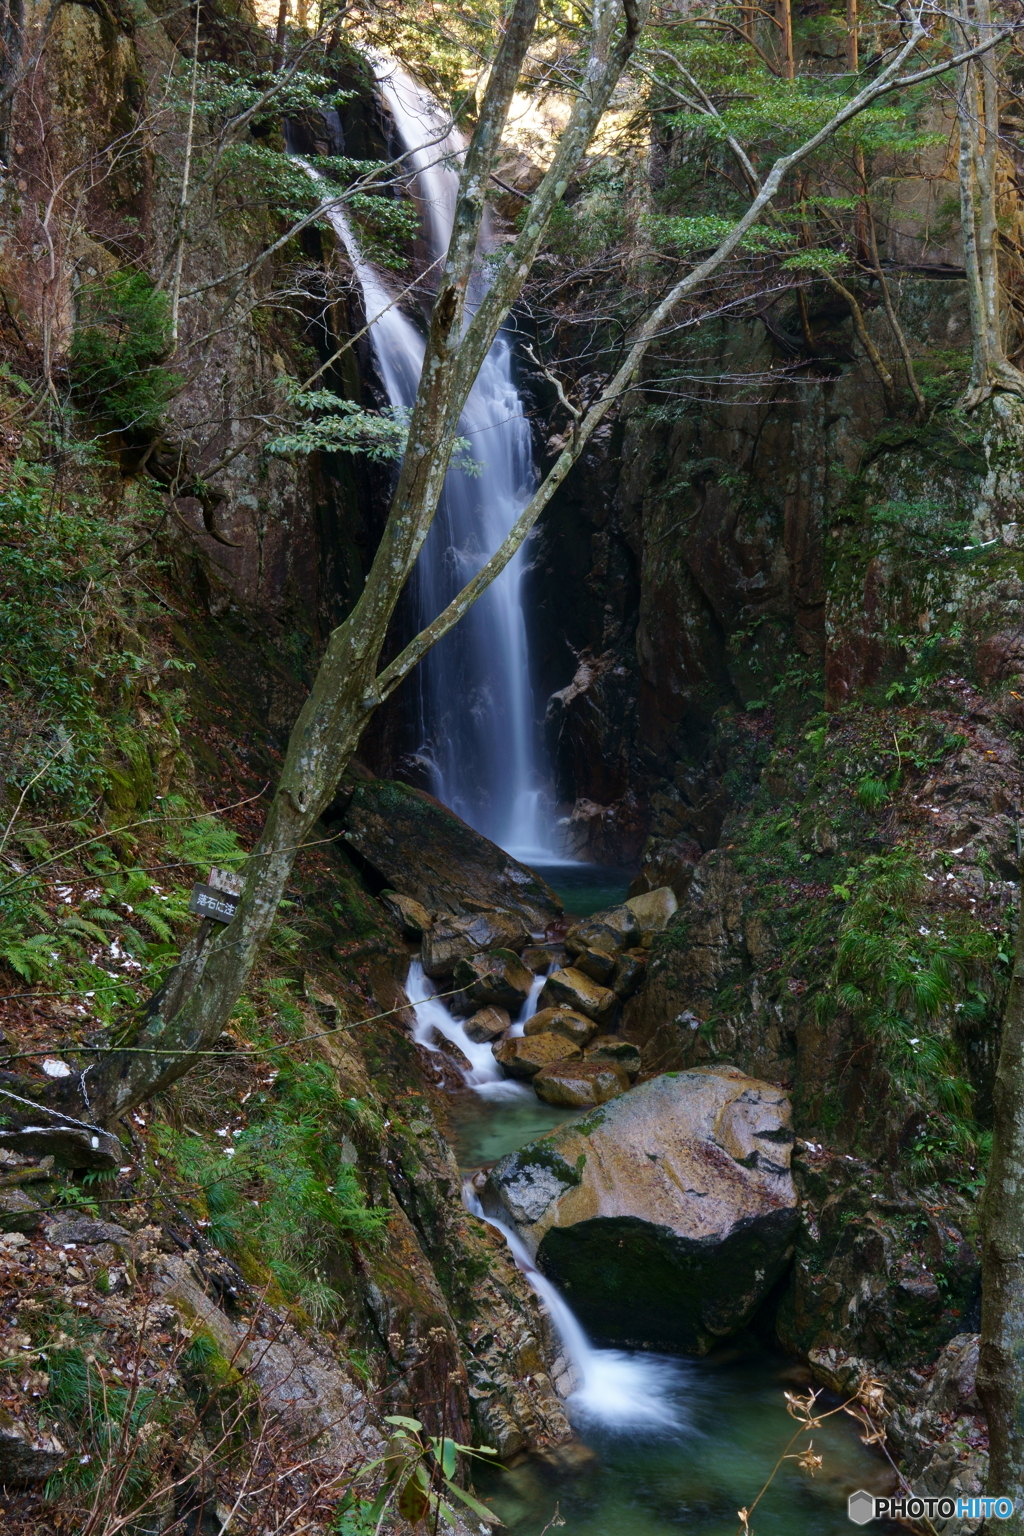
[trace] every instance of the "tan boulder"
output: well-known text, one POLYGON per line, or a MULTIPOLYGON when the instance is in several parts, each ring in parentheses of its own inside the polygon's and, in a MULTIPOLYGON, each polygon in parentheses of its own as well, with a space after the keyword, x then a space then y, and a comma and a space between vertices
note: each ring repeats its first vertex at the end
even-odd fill
POLYGON ((584 1060, 557 1062, 544 1068, 533 1077, 533 1087, 539 1098, 552 1105, 571 1108, 591 1107, 605 1103, 629 1090, 629 1078, 621 1066, 609 1061, 584 1060))
POLYGON ((538 999, 541 1009, 561 1006, 580 1012, 591 1018, 598 1024, 606 1027, 612 1022, 618 1001, 613 991, 601 986, 583 973, 571 967, 553 972, 547 979, 538 999))
POLYGON ((640 942, 641 932, 636 916, 628 905, 623 904, 594 914, 569 928, 565 937, 565 946, 568 953, 574 955, 590 948, 616 954, 640 942))
POLYGON ((790 1104, 784 1091, 726 1066, 665 1073, 505 1157, 490 1171, 487 1200, 518 1228, 542 1271, 566 1289, 583 1327, 595 1340, 703 1353, 716 1341, 744 1327, 787 1266, 800 1213, 789 1166, 792 1134, 790 1104))
POLYGON ((531 1079, 544 1067, 555 1061, 582 1057, 582 1051, 563 1034, 551 1032, 528 1036, 505 1038, 492 1045, 493 1054, 508 1076, 520 1079, 531 1079))
POLYGON ((671 886, 665 886, 628 898, 625 904, 635 916, 643 938, 647 939, 655 933, 663 931, 672 916, 678 908, 678 900, 671 886))
POLYGON ((511 1026, 511 1017, 505 1009, 494 1006, 488 1006, 476 1012, 464 1024, 466 1034, 476 1043, 485 1043, 495 1040, 505 1033, 511 1026))
POLYGON ((524 1029, 526 1035, 542 1034, 551 1031, 563 1034, 577 1045, 584 1046, 594 1037, 597 1027, 593 1020, 568 1008, 550 1007, 542 1010, 527 1020, 524 1029))
POLYGON ((514 913, 497 909, 460 917, 440 916, 424 934, 421 953, 424 972, 433 979, 452 975, 458 962, 480 952, 500 948, 515 950, 522 948, 529 936, 520 918, 514 913))

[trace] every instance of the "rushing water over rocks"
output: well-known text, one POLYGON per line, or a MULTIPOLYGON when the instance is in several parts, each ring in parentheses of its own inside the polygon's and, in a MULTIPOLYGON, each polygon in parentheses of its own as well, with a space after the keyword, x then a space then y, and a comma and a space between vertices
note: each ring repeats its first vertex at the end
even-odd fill
MULTIPOLYGON (((807 1384, 803 1367, 763 1354, 751 1339, 702 1360, 638 1350, 595 1347, 559 1288, 537 1268, 520 1233, 481 1202, 482 1167, 576 1115, 539 1103, 529 1085, 502 1077, 489 1044, 474 1041, 414 959, 406 986, 415 1014, 414 1039, 428 1051, 442 1054, 448 1044, 465 1088, 451 1098, 468 1211, 502 1233, 517 1264, 547 1310, 563 1350, 551 1373, 579 1439, 570 1445, 519 1460, 502 1471, 479 1468, 473 1476, 513 1536, 539 1536, 558 1507, 570 1536, 735 1536, 737 1510, 754 1498, 793 1429, 784 1409, 783 1388, 807 1384)), ((758 1509, 757 1536, 838 1536, 848 1528, 844 1498, 859 1485, 882 1493, 889 1487, 887 1469, 863 1448, 841 1414, 815 1433, 815 1449, 825 1451, 825 1468, 814 1481, 796 1467, 785 1466, 758 1509)), ((534 1010, 545 978, 539 975, 513 1028, 518 1035, 534 1010)), ((594 882, 605 896, 609 872, 593 871, 594 882)), ((585 891, 576 891, 572 905, 590 910, 585 891)))

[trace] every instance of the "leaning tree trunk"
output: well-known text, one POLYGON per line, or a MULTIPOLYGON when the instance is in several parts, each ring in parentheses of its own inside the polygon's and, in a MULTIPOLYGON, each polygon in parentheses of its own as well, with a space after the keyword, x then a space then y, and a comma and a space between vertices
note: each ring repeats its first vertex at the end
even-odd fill
MULTIPOLYGON (((997 59, 993 50, 966 62, 957 72, 957 110, 959 130, 959 168, 962 240, 972 338, 972 367, 970 384, 962 403, 969 408, 979 404, 998 389, 1024 394, 1024 376, 1007 358, 1003 330, 996 195, 996 173, 999 127, 997 59)), ((989 0, 959 0, 964 38, 986 39, 993 31, 989 0)))
POLYGON ((382 694, 376 676, 388 626, 434 518, 467 396, 499 328, 520 293, 552 213, 587 149, 646 20, 647 0, 598 0, 579 94, 548 171, 531 199, 530 221, 493 272, 487 294, 464 330, 465 297, 474 267, 489 178, 499 152, 503 129, 537 19, 539 0, 517 0, 502 34, 460 180, 449 250, 432 314, 420 382, 409 425, 408 445, 385 529, 364 587, 350 617, 332 633, 313 687, 290 737, 285 766, 258 846, 246 863, 243 889, 233 920, 212 939, 202 932, 150 1004, 139 1037, 83 1074, 75 1088, 70 1079, 49 1091, 48 1100, 100 1123, 111 1120, 183 1075, 224 1028, 268 935, 298 852, 330 799, 382 694))
POLYGON ((998 1529, 1008 1536, 1024 1536, 1024 921, 1019 921, 1013 973, 1003 1024, 1003 1033, 994 1089, 994 1141, 982 1211, 982 1328, 977 1387, 988 1421, 990 1453, 989 1492, 1013 1498, 1016 1510, 1010 1521, 998 1521, 998 1529))

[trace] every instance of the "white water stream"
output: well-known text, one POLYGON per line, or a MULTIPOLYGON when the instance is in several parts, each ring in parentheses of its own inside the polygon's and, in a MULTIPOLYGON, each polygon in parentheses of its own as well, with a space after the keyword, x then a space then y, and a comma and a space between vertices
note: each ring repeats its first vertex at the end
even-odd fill
MULTIPOLYGON (((679 1404, 679 1376, 684 1364, 647 1355, 594 1347, 556 1287, 538 1270, 522 1238, 514 1229, 486 1212, 471 1182, 467 1180, 462 1191, 468 1210, 503 1233, 515 1261, 550 1314, 570 1364, 575 1387, 565 1405, 575 1425, 598 1425, 607 1429, 675 1431, 682 1427, 679 1404)), ((412 960, 405 989, 415 1014, 413 1039, 430 1051, 439 1051, 438 1036, 456 1046, 469 1064, 461 1070, 466 1086, 492 1103, 496 1114, 501 1114, 500 1101, 535 1100, 528 1085, 503 1077, 489 1044, 477 1044, 467 1035, 463 1021, 453 1016, 437 996, 419 961, 412 960)), ((537 998, 546 977, 538 975, 511 1033, 522 1034, 524 1022, 536 1011, 537 998)))
MULTIPOLYGON (((518 857, 552 860, 552 841, 537 762, 526 636, 520 597, 521 553, 453 634, 433 650, 419 668, 421 753, 430 766, 435 794, 484 834, 518 857)), ((497 337, 467 403, 460 429, 482 467, 479 477, 449 470, 442 502, 417 567, 418 622, 426 624, 497 547, 536 484, 528 423, 513 378, 512 352, 507 336, 497 337)), ((618 1430, 677 1431, 682 1425, 678 1387, 682 1363, 593 1346, 557 1288, 538 1270, 518 1233, 485 1212, 471 1183, 464 1194, 469 1210, 502 1232, 517 1263, 552 1317, 577 1383, 566 1405, 574 1422, 618 1430)), ((431 97, 394 63, 376 63, 377 78, 417 181, 429 262, 448 247, 463 140, 449 130, 431 97)), ((391 404, 406 407, 414 400, 424 353, 423 335, 397 305, 379 273, 365 259, 342 211, 329 214, 360 281, 377 364, 391 404)), ((501 1105, 536 1101, 528 1085, 504 1077, 489 1044, 474 1042, 440 999, 418 960, 412 960, 405 988, 415 1015, 413 1038, 429 1051, 440 1051, 439 1036, 461 1052, 465 1085, 501 1113, 501 1105)), ((534 1011, 545 977, 538 975, 511 1033, 519 1034, 534 1011)))
POLYGON ((686 1368, 683 1362, 619 1350, 594 1347, 559 1291, 536 1267, 523 1240, 513 1228, 487 1213, 469 1181, 464 1188, 464 1200, 470 1212, 502 1233, 517 1265, 549 1312, 570 1363, 576 1385, 566 1404, 571 1421, 578 1427, 593 1425, 621 1431, 643 1429, 674 1432, 683 1427, 678 1400, 679 1375, 686 1368))

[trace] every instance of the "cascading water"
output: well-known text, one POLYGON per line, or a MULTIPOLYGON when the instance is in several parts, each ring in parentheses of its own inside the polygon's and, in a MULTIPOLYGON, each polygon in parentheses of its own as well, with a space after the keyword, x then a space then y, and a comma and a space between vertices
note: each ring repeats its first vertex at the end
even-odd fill
MULTIPOLYGON (((432 649, 417 669, 419 754, 429 771, 433 793, 473 826, 518 857, 551 860, 552 834, 545 815, 520 587, 523 562, 521 551, 452 633, 432 649)), ((506 334, 497 336, 468 398, 460 425, 480 472, 450 468, 435 520, 417 564, 414 581, 418 623, 428 624, 501 543, 536 484, 530 429, 514 379, 512 346, 506 334)), ((453 218, 463 140, 447 126, 431 97, 393 62, 375 61, 378 85, 392 115, 423 211, 423 239, 431 265, 445 254, 453 218)), ((390 404, 407 409, 414 401, 424 353, 423 336, 394 303, 379 275, 362 257, 345 215, 336 209, 328 215, 349 252, 362 287, 373 348, 390 404)))
POLYGON ((680 1377, 686 1374, 686 1362, 593 1346, 560 1292, 537 1268, 517 1231, 487 1213, 470 1181, 464 1185, 464 1201, 470 1212, 502 1233, 517 1264, 548 1311, 568 1357, 576 1385, 566 1403, 571 1419, 578 1427, 587 1424, 603 1425, 619 1430, 646 1430, 677 1431, 684 1427, 679 1402, 680 1377))
MULTIPOLYGON (((414 1041, 431 1051, 438 1050, 435 1036, 440 1035, 454 1045, 471 1065, 463 1074, 466 1085, 485 1098, 534 1100, 534 1096, 526 1086, 504 1077, 489 1044, 474 1042, 466 1032, 463 1022, 452 1015, 442 1001, 434 996, 434 990, 419 961, 411 962, 405 989, 415 1014, 414 1041)), ((536 1012, 536 1003, 545 977, 539 975, 535 980, 519 1018, 510 1030, 510 1034, 522 1034, 524 1021, 536 1012)))
MULTIPOLYGON (((467 1180, 463 1192, 467 1209, 503 1233, 516 1263, 548 1309, 570 1362, 576 1386, 567 1404, 574 1422, 598 1424, 619 1429, 636 1428, 678 1430, 681 1426, 678 1396, 683 1363, 592 1346, 565 1300, 550 1281, 539 1272, 519 1234, 484 1211, 473 1185, 467 1180)), ((405 990, 414 1011, 413 1039, 430 1051, 438 1051, 438 1035, 455 1046, 468 1063, 461 1070, 466 1087, 490 1102, 522 1100, 525 1104, 537 1102, 530 1087, 503 1077, 489 1045, 476 1043, 435 993, 418 960, 412 960, 405 990)), ((538 975, 511 1033, 522 1034, 524 1021, 532 1015, 545 978, 538 975)))

